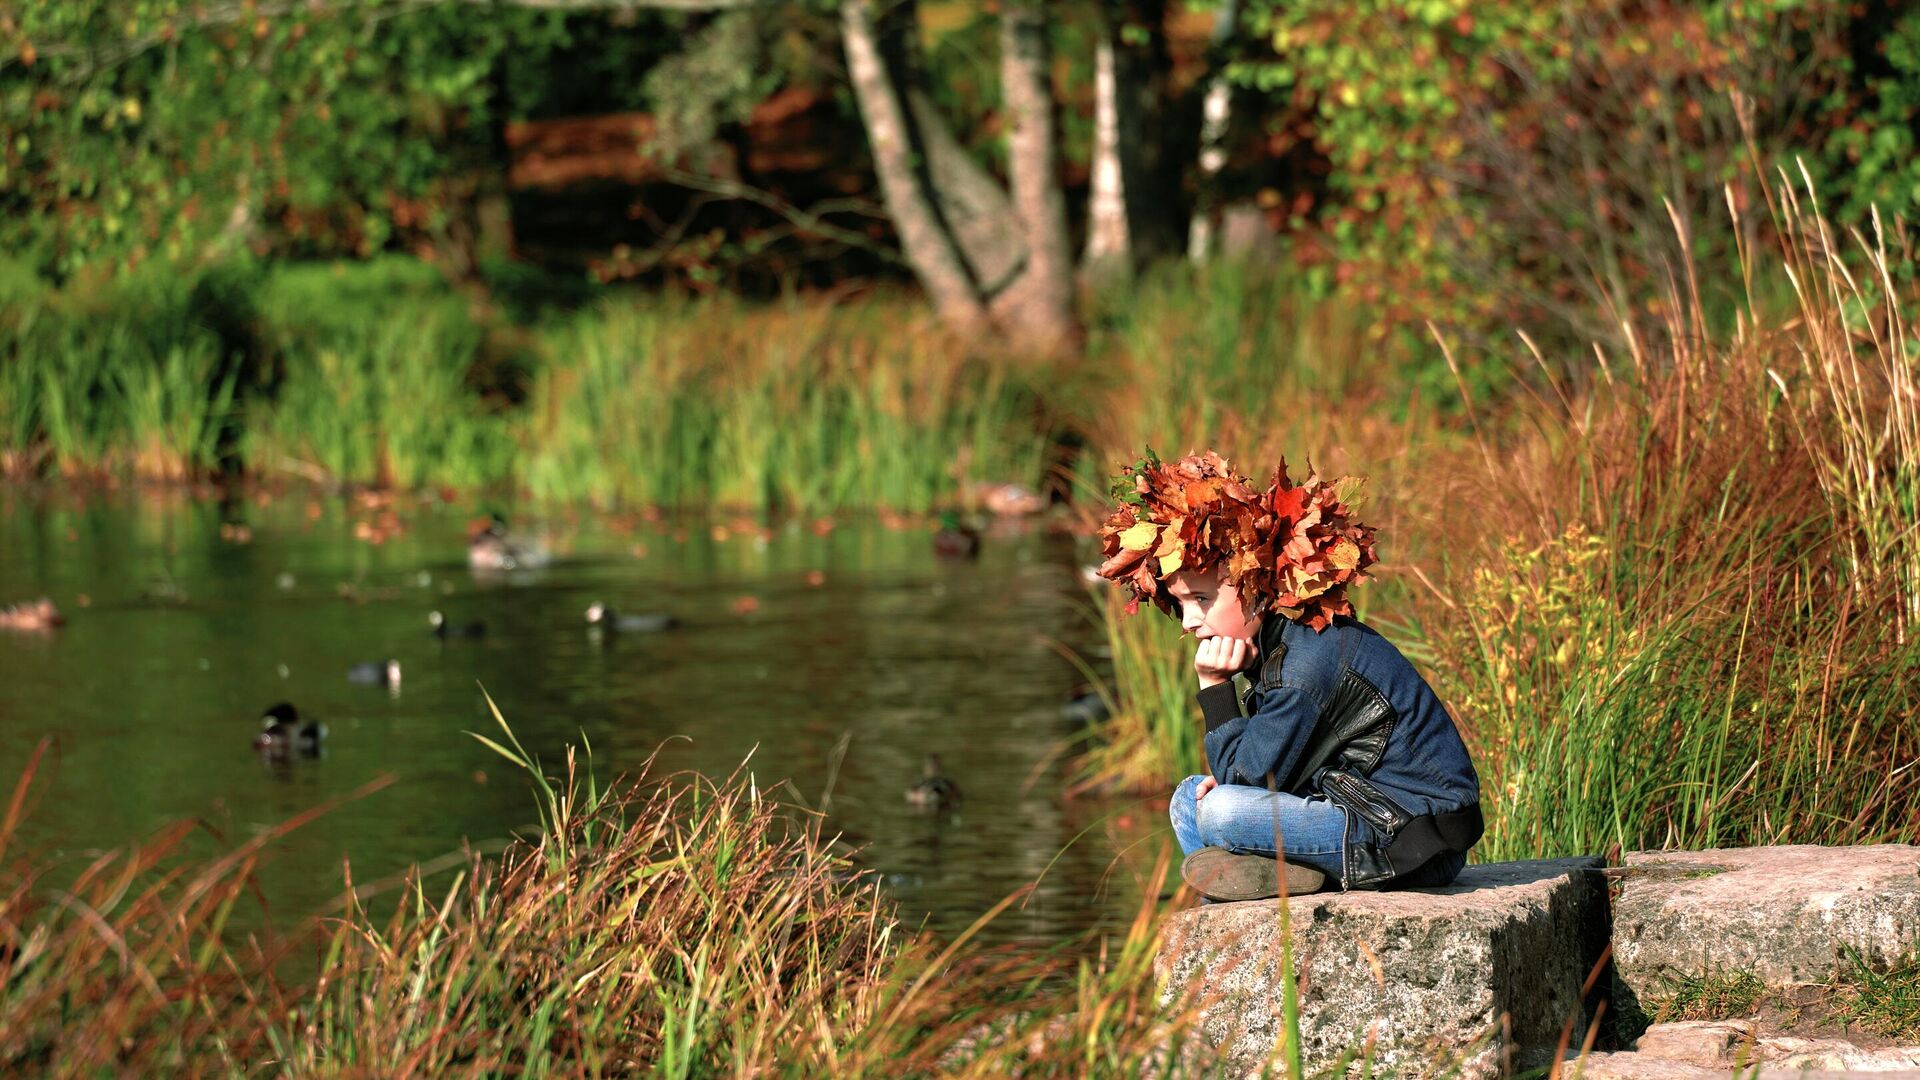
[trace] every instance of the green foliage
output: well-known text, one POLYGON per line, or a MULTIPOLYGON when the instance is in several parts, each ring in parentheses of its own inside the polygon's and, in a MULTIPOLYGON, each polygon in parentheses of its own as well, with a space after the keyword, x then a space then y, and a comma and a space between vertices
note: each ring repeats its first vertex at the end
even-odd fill
POLYGON ((1886 34, 1890 6, 1814 0, 1553 4, 1445 0, 1252 0, 1245 21, 1273 49, 1267 57, 1235 63, 1230 72, 1246 86, 1292 92, 1314 115, 1315 140, 1334 166, 1328 182, 1338 201, 1296 228, 1315 228, 1358 286, 1392 304, 1400 318, 1442 315, 1484 325, 1549 323, 1573 329, 1578 340, 1619 339, 1621 322, 1660 324, 1670 266, 1689 261, 1717 270, 1734 262, 1725 201, 1754 209, 1749 149, 1768 170, 1802 155, 1828 168, 1815 178, 1854 224, 1873 198, 1891 213, 1915 206, 1910 152, 1917 17, 1907 14, 1886 34), (1676 237, 1676 213, 1689 235, 1676 237))
POLYGON ((1882 968, 1869 963, 1849 946, 1845 952, 1849 970, 1835 989, 1831 1018, 1851 1026, 1857 1026, 1882 1037, 1909 1043, 1920 1038, 1920 951, 1907 956, 1900 961, 1882 968))
POLYGON ((643 13, 616 26, 604 12, 564 13, 531 6, 338 0, 282 5, 199 5, 170 0, 24 0, 0 24, 0 204, 0 246, 27 253, 59 279, 90 267, 123 270, 149 260, 188 262, 245 249, 284 254, 366 256, 399 245, 457 243, 455 223, 480 188, 504 175, 502 125, 511 117, 645 105, 640 75, 677 44, 680 17, 643 13))
MULTIPOLYGON (((99 473, 180 480, 238 463, 257 475, 400 487, 521 488, 550 501, 821 510, 859 506, 918 511, 953 502, 969 481, 1040 483, 1049 431, 1038 382, 1006 363, 984 361, 937 332, 912 300, 884 299, 826 309, 796 299, 767 307, 733 300, 622 297, 523 327, 484 313, 430 265, 399 256, 366 261, 269 265, 245 261, 217 264, 196 276, 150 269, 97 283, 55 289, 25 274, 0 279, 21 298, 0 317, 0 469, 19 475, 99 473)), ((517 286, 536 295, 551 289, 544 278, 517 286)))
POLYGON ((1655 1022, 1724 1020, 1750 1016, 1766 995, 1766 986, 1755 974, 1745 971, 1711 973, 1703 975, 1677 975, 1668 982, 1666 996, 1654 1004, 1655 1022))
POLYGON ((237 384, 220 339, 197 316, 193 282, 170 274, 145 270, 84 288, 53 290, 16 272, 10 286, 14 298, 0 318, 0 439, 4 439, 6 472, 46 470, 61 474, 106 470, 179 480, 204 471, 215 464, 221 427, 233 406, 237 384))
POLYGON ((1825 141, 1817 147, 1825 190, 1835 193, 1837 217, 1846 222, 1864 221, 1875 204, 1885 214, 1911 218, 1920 212, 1920 154, 1916 154, 1915 133, 1920 117, 1920 12, 1876 6, 1871 16, 1863 18, 1855 33, 1875 44, 1872 49, 1852 58, 1852 77, 1821 104, 1822 112, 1834 119, 1823 125, 1825 141))
POLYGON ((655 131, 653 147, 663 160, 675 161, 709 146, 723 123, 745 121, 753 107, 776 90, 782 72, 763 63, 765 50, 760 36, 774 25, 758 11, 725 12, 691 38, 683 49, 663 59, 644 78, 645 95, 654 105, 655 131))

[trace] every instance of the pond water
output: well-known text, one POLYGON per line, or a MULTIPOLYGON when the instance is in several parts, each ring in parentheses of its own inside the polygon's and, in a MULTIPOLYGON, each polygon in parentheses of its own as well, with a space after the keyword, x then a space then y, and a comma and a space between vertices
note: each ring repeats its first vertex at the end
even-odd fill
POLYGON ((58 749, 24 836, 68 865, 182 818, 200 818, 231 839, 269 827, 390 772, 396 782, 303 826, 276 844, 259 877, 275 912, 314 912, 341 894, 343 857, 357 882, 378 880, 471 843, 495 846, 536 819, 525 776, 464 733, 495 731, 480 692, 484 685, 526 746, 556 771, 568 744, 590 743, 601 778, 631 772, 658 750, 662 767, 729 776, 746 758, 759 785, 786 781, 817 806, 832 779, 829 821, 884 878, 909 922, 951 934, 1036 877, 1036 894, 988 927, 993 942, 1051 942, 1128 919, 1164 829, 1164 802, 1065 797, 1066 758, 1079 728, 1059 711, 1082 678, 1062 649, 1101 663, 1089 599, 1077 579, 1073 544, 1037 528, 991 533, 977 562, 936 560, 926 530, 842 520, 833 526, 613 522, 589 516, 543 523, 556 555, 545 570, 479 577, 466 565, 464 527, 474 509, 420 504, 390 509, 296 493, 226 505, 177 493, 93 496, 0 491, 0 604, 50 594, 70 621, 52 634, 0 633, 0 787, 10 790, 35 742, 51 733, 58 749), (263 709, 282 699, 329 723, 325 755, 273 768, 250 749, 263 709), (964 797, 952 815, 918 814, 903 799, 928 752, 939 754, 964 797), (624 612, 670 612, 683 626, 665 635, 604 637, 589 631, 583 611, 598 599, 624 612), (403 666, 398 691, 348 682, 350 665, 393 657, 403 666), (488 628, 478 640, 439 640, 427 630, 431 609, 488 628), (222 529, 223 519, 244 521, 250 538, 222 529))

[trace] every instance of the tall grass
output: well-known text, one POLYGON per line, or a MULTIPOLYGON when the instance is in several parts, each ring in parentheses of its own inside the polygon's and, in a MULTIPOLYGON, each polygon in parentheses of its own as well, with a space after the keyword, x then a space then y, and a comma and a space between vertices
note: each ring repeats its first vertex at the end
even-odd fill
POLYGON ((1039 483, 1056 422, 1043 393, 1046 374, 974 353, 941 332, 912 297, 883 297, 836 305, 801 298, 760 306, 726 298, 611 297, 568 317, 532 326, 509 325, 411 260, 381 259, 363 265, 218 268, 202 277, 121 283, 100 294, 21 290, 0 315, 0 443, 10 475, 95 474, 173 480, 207 475, 230 450, 252 474, 404 488, 517 488, 545 501, 800 510, 871 507, 916 511, 954 502, 970 481, 1039 483))
POLYGON ((412 489, 433 485, 478 488, 512 476, 515 449, 504 424, 466 386, 466 374, 479 343, 479 329, 457 315, 430 308, 406 312, 406 318, 383 319, 336 338, 303 338, 284 349, 284 377, 275 398, 252 403, 242 445, 244 456, 267 472, 323 476, 339 482, 361 482, 412 489))
POLYGON ((725 299, 604 305, 575 319, 552 339, 520 437, 528 449, 527 484, 537 495, 556 500, 813 508, 860 506, 923 510, 951 499, 963 479, 1037 481, 1046 444, 1036 393, 1010 364, 979 360, 939 332, 924 315, 887 301, 830 307, 794 301, 761 308, 725 299))
MULTIPOLYGON (((952 943, 915 938, 900 925, 888 900, 820 830, 818 818, 782 806, 745 771, 717 782, 696 776, 595 785, 570 754, 564 775, 547 777, 507 731, 491 745, 531 771, 544 828, 492 860, 472 855, 449 877, 410 877, 395 898, 349 887, 339 911, 302 931, 237 940, 227 928, 263 851, 298 821, 211 858, 187 850, 188 824, 75 868, 48 864, 13 844, 33 794, 38 755, 27 765, 0 824, 0 1071, 46 1075, 314 1073, 440 1075, 1010 1075, 1217 1076, 1191 1048, 1196 1016, 1183 994, 1163 998, 1152 972, 1159 926, 1151 898, 1128 932, 1082 955, 1023 956, 974 946, 977 928, 1022 897, 1017 892, 952 943), (284 958, 311 949, 317 975, 291 980, 284 958)), ((1163 859, 1145 893, 1157 897, 1168 866, 1163 859)))
POLYGON ((1192 643, 1177 623, 1144 604, 1136 616, 1127 617, 1119 590, 1097 584, 1096 611, 1114 667, 1108 695, 1114 706, 1109 717, 1100 723, 1099 738, 1077 763, 1078 783, 1092 787, 1110 787, 1129 792, 1150 792, 1169 788, 1186 776, 1208 772, 1199 733, 1202 728, 1195 696, 1197 685, 1192 665, 1192 643))
MULTIPOLYGON (((1419 574, 1432 588, 1397 600, 1395 639, 1421 660, 1467 736, 1480 773, 1490 829, 1478 852, 1487 859, 1658 846, 1920 839, 1920 734, 1910 720, 1920 709, 1920 654, 1913 637, 1920 536, 1914 511, 1918 355, 1906 317, 1917 298, 1887 264, 1895 236, 1836 238, 1805 191, 1775 197, 1777 253, 1745 275, 1790 274, 1798 308, 1780 313, 1752 303, 1725 333, 1711 333, 1684 267, 1675 282, 1664 339, 1597 362, 1589 385, 1540 374, 1539 393, 1512 398, 1495 412, 1474 401, 1471 455, 1436 439, 1389 466, 1393 489, 1422 508, 1382 534, 1404 554, 1382 573, 1419 574)), ((1112 628, 1116 670, 1125 671, 1114 741, 1092 761, 1170 786, 1189 766, 1197 736, 1186 696, 1171 704, 1173 674, 1191 655, 1172 634, 1112 628), (1132 721, 1135 710, 1161 710, 1166 723, 1132 721)), ((1542 374, 1578 365, 1521 355, 1542 374)))
POLYGON ((234 402, 234 381, 222 368, 218 340, 187 315, 190 291, 184 284, 151 274, 93 289, 14 291, 0 314, 0 439, 5 439, 7 474, 47 471, 64 477, 115 474, 178 481, 202 474, 216 464, 218 433, 234 402))
POLYGON ((1501 529, 1478 549, 1479 565, 1449 567, 1445 615, 1434 615, 1439 673, 1478 749, 1491 807, 1488 854, 1776 842, 1864 842, 1920 836, 1912 809, 1920 795, 1920 735, 1910 723, 1920 697, 1908 674, 1920 666, 1910 627, 1916 599, 1911 486, 1920 462, 1912 409, 1916 354, 1899 312, 1915 298, 1893 289, 1882 246, 1854 237, 1860 265, 1887 289, 1875 308, 1807 194, 1776 201, 1777 263, 1796 283, 1799 310, 1784 318, 1749 308, 1729 335, 1713 338, 1685 277, 1673 292, 1664 351, 1637 348, 1614 363, 1620 378, 1579 401, 1527 410, 1537 436, 1516 441, 1488 515, 1501 529))

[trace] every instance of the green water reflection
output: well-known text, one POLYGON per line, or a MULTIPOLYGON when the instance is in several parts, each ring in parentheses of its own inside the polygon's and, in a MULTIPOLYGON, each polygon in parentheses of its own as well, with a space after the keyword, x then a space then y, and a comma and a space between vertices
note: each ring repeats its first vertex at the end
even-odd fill
POLYGON ((1091 656, 1098 650, 1068 542, 1037 530, 990 537, 977 564, 936 561, 924 533, 844 523, 822 535, 798 521, 763 536, 716 538, 708 527, 619 529, 590 517, 556 524, 557 560, 541 573, 479 580, 464 563, 463 525, 471 510, 403 508, 405 531, 376 546, 354 536, 367 512, 340 500, 293 496, 227 509, 252 529, 250 543, 222 540, 220 505, 175 495, 96 498, 14 490, 0 495, 0 604, 48 593, 70 616, 52 635, 0 634, 0 779, 9 784, 42 734, 58 738, 58 764, 25 836, 71 862, 180 818, 201 818, 225 836, 247 836, 391 771, 398 782, 303 827, 275 846, 260 879, 277 910, 313 911, 340 893, 343 857, 363 883, 472 843, 497 843, 534 817, 522 778, 463 732, 488 730, 480 686, 485 685, 529 748, 553 764, 585 734, 603 776, 632 770, 657 749, 664 767, 728 775, 746 758, 758 784, 790 781, 813 803, 824 794, 836 745, 849 740, 831 794, 830 821, 886 879, 910 919, 953 933, 1012 891, 1044 875, 1030 903, 1001 917, 986 936, 999 941, 1048 941, 1130 916, 1165 817, 1152 803, 1065 799, 1060 746, 1076 732, 1058 710, 1081 677, 1050 641, 1091 656), (327 721, 333 732, 323 759, 271 769, 249 747, 261 709, 282 698, 327 721), (914 814, 901 797, 928 752, 938 753, 966 796, 952 818, 914 814), (627 612, 670 611, 684 627, 667 636, 597 638, 582 614, 597 599, 627 612), (404 666, 398 693, 346 681, 350 664, 393 656, 404 666), (431 609, 488 625, 483 639, 440 641, 427 631, 431 609))

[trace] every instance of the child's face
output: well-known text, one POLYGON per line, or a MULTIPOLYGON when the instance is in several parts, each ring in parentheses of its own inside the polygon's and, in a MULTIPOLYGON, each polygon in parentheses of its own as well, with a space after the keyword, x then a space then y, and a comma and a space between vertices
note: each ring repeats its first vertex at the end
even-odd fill
POLYGON ((1222 580, 1218 572, 1197 573, 1190 571, 1179 571, 1165 579, 1168 592, 1179 603, 1183 630, 1202 640, 1218 637, 1248 640, 1257 636, 1262 620, 1259 614, 1247 612, 1243 607, 1236 589, 1222 580))

